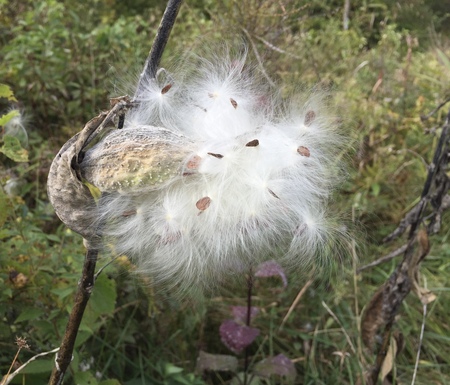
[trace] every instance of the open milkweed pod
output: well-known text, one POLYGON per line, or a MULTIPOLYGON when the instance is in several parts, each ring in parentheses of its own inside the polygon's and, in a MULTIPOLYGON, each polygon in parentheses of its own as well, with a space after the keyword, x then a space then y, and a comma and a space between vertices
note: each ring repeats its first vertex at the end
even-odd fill
POLYGON ((89 189, 80 179, 75 170, 72 166, 77 154, 75 145, 78 139, 79 133, 66 142, 54 159, 51 165, 47 182, 47 188, 49 199, 54 208, 57 215, 66 226, 83 236, 84 239, 91 240, 97 237, 94 225, 96 218, 96 207, 95 200, 89 189))
POLYGON ((172 74, 164 70, 164 79, 152 79, 139 95, 138 106, 126 113, 124 130, 113 131, 87 150, 80 164, 81 176, 103 192, 96 209, 97 223, 102 223, 102 236, 113 245, 117 253, 132 257, 140 272, 151 275, 155 281, 184 290, 195 284, 204 287, 214 286, 229 274, 245 271, 263 261, 274 258, 284 265, 291 267, 305 266, 330 248, 330 241, 341 231, 329 221, 327 206, 331 191, 341 179, 342 164, 339 160, 347 139, 333 117, 328 116, 327 107, 319 93, 301 104, 295 96, 286 101, 261 81, 256 70, 246 64, 246 53, 236 55, 224 49, 217 53, 204 57, 193 56, 184 62, 181 70, 172 74))

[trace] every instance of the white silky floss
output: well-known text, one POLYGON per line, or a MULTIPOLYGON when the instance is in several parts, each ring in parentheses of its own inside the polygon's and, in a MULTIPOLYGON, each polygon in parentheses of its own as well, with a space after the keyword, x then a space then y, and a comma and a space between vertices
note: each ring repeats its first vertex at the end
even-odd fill
POLYGON ((194 57, 191 64, 183 63, 183 73, 169 74, 162 69, 155 80, 150 80, 138 100, 139 106, 127 113, 124 129, 115 131, 110 135, 125 136, 131 131, 138 130, 140 135, 157 136, 161 126, 171 135, 163 135, 164 152, 166 159, 182 159, 175 164, 169 160, 167 167, 162 163, 158 182, 133 188, 119 188, 102 199, 99 204, 105 237, 113 241, 116 252, 132 257, 140 272, 151 274, 155 280, 183 288, 196 284, 206 288, 217 284, 231 273, 241 273, 267 259, 276 259, 287 267, 305 266, 321 255, 339 230, 326 218, 329 195, 342 173, 342 166, 338 159, 346 139, 333 117, 329 117, 320 94, 314 95, 304 104, 296 96, 284 102, 277 92, 273 92, 255 75, 256 69, 247 67, 245 54, 234 58, 228 51, 212 59, 194 57))

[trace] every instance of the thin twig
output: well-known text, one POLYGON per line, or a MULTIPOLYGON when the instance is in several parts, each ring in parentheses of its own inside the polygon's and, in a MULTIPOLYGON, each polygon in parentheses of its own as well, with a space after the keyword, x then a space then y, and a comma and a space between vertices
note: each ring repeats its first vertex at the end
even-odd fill
POLYGON ((95 274, 94 279, 97 280, 98 276, 102 273, 104 269, 114 262, 115 260, 119 258, 119 256, 116 256, 105 264, 105 265, 98 269, 97 273, 95 274))
POLYGON ((263 75, 271 86, 273 87, 277 86, 275 84, 266 71, 263 63, 256 46, 254 43, 252 38, 248 31, 244 28, 242 28, 242 30, 247 37, 252 47, 254 53, 259 65, 261 71, 263 75))
POLYGON ((407 244, 406 244, 398 248, 390 253, 372 262, 361 267, 356 270, 357 274, 361 273, 362 271, 367 269, 389 261, 396 257, 405 252, 408 246, 407 244))
POLYGON ((300 300, 303 296, 308 288, 310 287, 314 280, 310 279, 309 279, 301 289, 297 295, 295 299, 288 310, 288 311, 284 317, 279 327, 278 331, 281 331, 292 313, 297 306, 300 300))
POLYGON ((8 385, 13 379, 16 376, 30 363, 40 357, 58 352, 60 348, 59 347, 49 351, 40 353, 32 357, 12 373, 9 375, 5 382, 1 383, 1 385, 8 385))
POLYGON ((343 332, 350 347, 354 354, 358 353, 357 352, 356 349, 351 340, 350 337, 340 321, 339 320, 337 316, 334 313, 323 300, 322 303, 323 306, 328 312, 332 317, 338 324, 343 332))
POLYGON ((420 354, 423 341, 424 332, 426 320, 427 312, 427 303, 426 303, 424 304, 423 305, 423 316, 421 328, 419 343, 414 370, 413 376, 412 380, 411 385, 414 385, 418 369, 419 362, 420 358, 420 354))
POLYGON ((432 110, 429 114, 425 115, 421 115, 420 117, 421 121, 425 121, 427 120, 444 106, 448 103, 450 102, 450 97, 448 98, 437 106, 436 108, 432 110))
POLYGON ((82 277, 79 283, 75 298, 75 302, 72 310, 60 348, 55 360, 55 366, 53 370, 49 381, 49 385, 58 385, 62 384, 66 372, 73 358, 72 354, 74 349, 75 342, 85 309, 93 289, 95 281, 95 267, 99 250, 88 248, 86 254, 82 273, 82 277))

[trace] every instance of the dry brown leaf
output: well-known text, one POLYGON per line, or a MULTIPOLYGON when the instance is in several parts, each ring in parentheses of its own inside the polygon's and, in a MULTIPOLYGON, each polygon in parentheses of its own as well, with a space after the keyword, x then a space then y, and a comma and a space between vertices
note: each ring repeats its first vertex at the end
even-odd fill
POLYGON ((375 293, 367 306, 361 321, 361 333, 362 339, 364 343, 368 348, 372 349, 374 344, 375 336, 378 329, 387 321, 384 316, 383 305, 384 303, 383 298, 383 294, 385 286, 386 285, 382 285, 379 290, 375 293))
POLYGON ((392 383, 386 378, 388 375, 392 370, 394 366, 395 360, 395 356, 396 358, 398 348, 397 346, 397 342, 395 338, 391 338, 390 344, 384 360, 381 369, 380 375, 384 385, 387 379, 387 384, 388 384, 392 383))

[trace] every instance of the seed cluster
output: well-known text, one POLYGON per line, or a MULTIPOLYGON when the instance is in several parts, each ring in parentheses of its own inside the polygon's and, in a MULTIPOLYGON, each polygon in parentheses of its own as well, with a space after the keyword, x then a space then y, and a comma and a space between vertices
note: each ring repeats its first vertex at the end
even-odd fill
POLYGON ((328 117, 319 94, 301 103, 296 96, 284 102, 259 81, 246 65, 244 56, 233 57, 227 51, 211 59, 195 57, 191 65, 183 62, 183 73, 150 80, 137 108, 127 114, 124 129, 112 133, 87 152, 82 167, 83 177, 109 195, 104 195, 99 205, 104 236, 114 243, 116 251, 134 257, 140 271, 151 274, 157 279, 186 287, 198 282, 207 286, 218 282, 228 273, 234 274, 267 259, 278 257, 279 262, 292 266, 304 266, 325 250, 335 229, 327 218, 327 203, 330 192, 338 180, 340 165, 335 161, 346 140, 332 119, 328 117))

